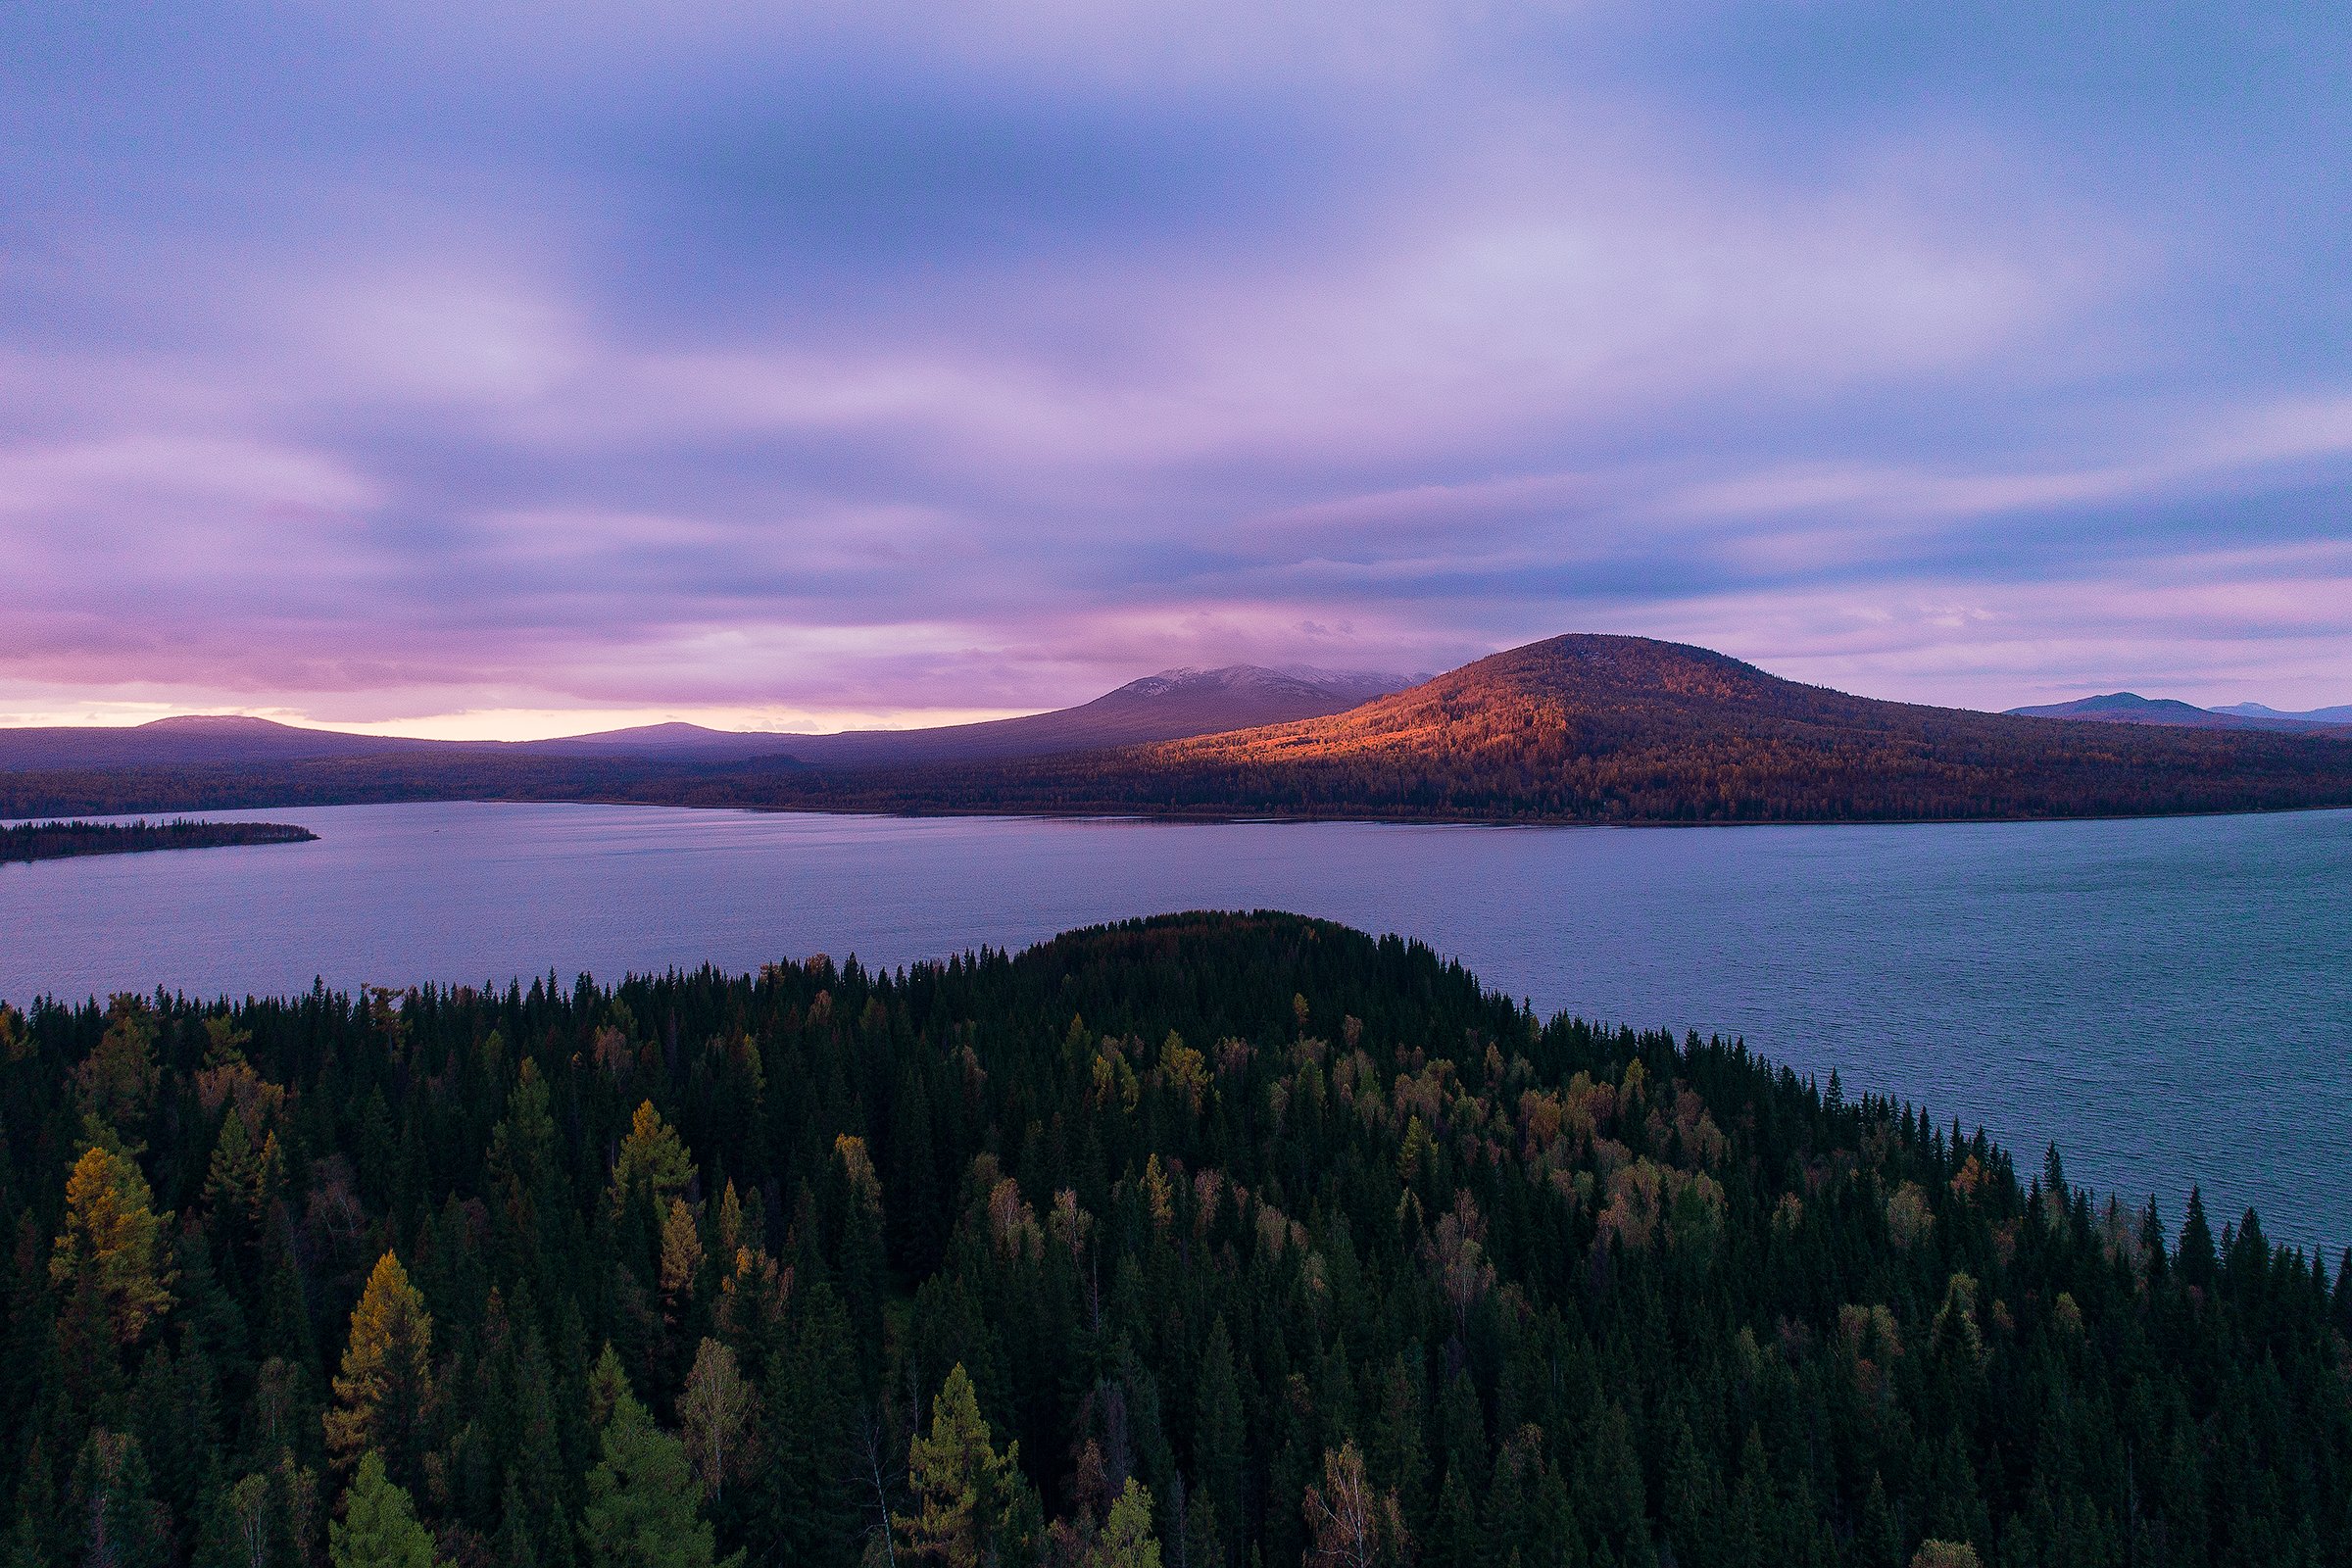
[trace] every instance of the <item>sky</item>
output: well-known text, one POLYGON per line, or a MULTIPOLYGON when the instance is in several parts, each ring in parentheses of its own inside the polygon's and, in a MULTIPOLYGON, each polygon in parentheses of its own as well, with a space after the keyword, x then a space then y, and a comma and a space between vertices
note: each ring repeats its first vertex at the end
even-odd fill
POLYGON ((1060 706, 1168 665, 1227 662, 1424 672, 1565 630, 1688 640, 1861 694, 1991 709, 2113 690, 2296 709, 2352 701, 2352 30, 2341 5, 1541 4, 1070 0, 767 4, 139 5, 0 7, 0 723, 121 722, 204 710, 416 734, 528 736, 672 717, 765 729, 944 721, 1060 706))

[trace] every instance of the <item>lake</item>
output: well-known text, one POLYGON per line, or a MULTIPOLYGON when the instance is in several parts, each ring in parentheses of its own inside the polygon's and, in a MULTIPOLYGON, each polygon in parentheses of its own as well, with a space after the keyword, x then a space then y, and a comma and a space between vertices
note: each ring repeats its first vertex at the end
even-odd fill
POLYGON ((2066 823, 1673 830, 828 816, 560 805, 431 804, 205 813, 302 823, 317 843, 0 865, 0 996, 19 1003, 160 987, 203 996, 291 993, 312 984, 460 982, 760 962, 820 951, 892 966, 982 944, 1017 948, 1076 925, 1187 907, 1279 907, 1421 939, 1513 996, 1611 1022, 1735 1034, 1802 1071, 1927 1102, 1940 1120, 1986 1126, 2032 1173, 2054 1139, 2075 1181, 2157 1200, 2177 1225, 2189 1182, 2203 1183, 2216 1222, 2255 1205, 2273 1239, 2338 1247, 2352 1241, 2352 811, 2066 823))

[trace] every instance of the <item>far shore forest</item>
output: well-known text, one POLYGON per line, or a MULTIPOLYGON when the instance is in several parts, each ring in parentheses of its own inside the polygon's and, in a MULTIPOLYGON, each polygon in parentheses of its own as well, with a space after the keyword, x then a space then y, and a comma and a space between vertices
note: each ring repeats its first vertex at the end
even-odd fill
POLYGON ((144 852, 308 842, 318 838, 310 829, 285 824, 174 820, 156 822, 110 823, 77 820, 17 823, 0 827, 0 863, 144 852))

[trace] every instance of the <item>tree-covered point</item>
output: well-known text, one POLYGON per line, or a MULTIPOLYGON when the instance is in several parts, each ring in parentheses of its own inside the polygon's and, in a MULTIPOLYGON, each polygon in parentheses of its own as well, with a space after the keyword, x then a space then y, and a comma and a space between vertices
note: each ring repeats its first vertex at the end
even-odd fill
POLYGON ((316 833, 296 825, 261 822, 228 822, 174 819, 170 821, 118 823, 79 820, 36 822, 0 826, 0 862, 154 851, 308 842, 316 840, 316 833))
POLYGON ((2050 1159, 2030 1181, 1989 1142, 1881 1100, 1846 1101, 1726 1044, 1542 1021, 1419 948, 1287 916, 1170 916, 884 975, 829 959, 644 979, 203 1004, 163 997, 0 1014, 0 1191, 5 1561, 14 1564, 427 1565, 873 1564, 891 1568, 1722 1568, 1749 1564, 2317 1564, 2352 1561, 2352 1280, 2265 1240, 2251 1214, 2216 1235, 2193 1200, 2173 1246, 2152 1211, 2093 1205, 2050 1159))

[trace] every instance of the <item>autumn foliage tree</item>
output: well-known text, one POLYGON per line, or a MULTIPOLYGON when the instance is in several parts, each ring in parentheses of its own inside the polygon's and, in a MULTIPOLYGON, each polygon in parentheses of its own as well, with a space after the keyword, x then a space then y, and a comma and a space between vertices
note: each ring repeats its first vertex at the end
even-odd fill
POLYGON ((713 1339, 703 1339, 678 1404, 686 1451, 701 1494, 715 1501, 722 1497, 727 1483, 743 1472, 750 1460, 746 1447, 755 1414, 755 1395, 742 1376, 735 1350, 713 1339))
POLYGON ((1396 1493, 1377 1494, 1366 1478, 1363 1457, 1352 1440, 1338 1450, 1324 1453, 1322 1483, 1307 1486, 1302 1506, 1311 1539, 1304 1558, 1308 1568, 1371 1568, 1402 1561, 1407 1541, 1396 1493))
POLYGON ((93 1317, 115 1347, 127 1348, 138 1342, 153 1321, 172 1306, 172 1274, 162 1244, 162 1221, 152 1208, 152 1192, 136 1162, 121 1152, 101 1145, 89 1148, 76 1162, 67 1182, 65 1219, 50 1256, 48 1276, 69 1303, 68 1313, 93 1317))
POLYGON ((379 1455, 389 1478, 412 1493, 421 1475, 425 1439, 423 1423, 432 1395, 432 1320, 400 1258, 388 1250, 377 1261, 350 1320, 350 1339, 333 1385, 334 1404, 323 1417, 327 1447, 340 1463, 354 1466, 368 1450, 379 1455))

